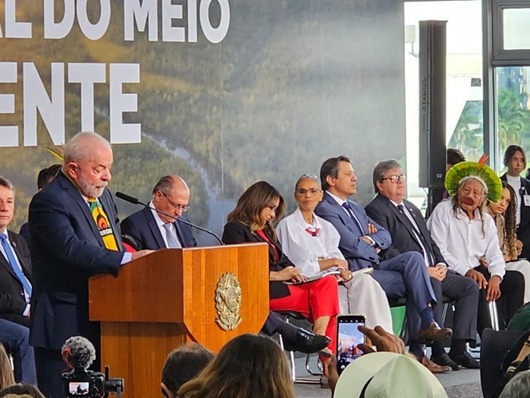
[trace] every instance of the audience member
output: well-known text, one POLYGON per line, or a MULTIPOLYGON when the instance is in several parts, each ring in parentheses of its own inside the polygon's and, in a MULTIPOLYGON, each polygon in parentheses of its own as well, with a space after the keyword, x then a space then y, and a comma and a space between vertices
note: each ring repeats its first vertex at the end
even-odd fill
MULTIPOLYGON (((38 191, 43 189, 54 179, 61 167, 61 164, 55 164, 45 168, 41 169, 38 174, 37 181, 37 185, 38 191)), ((21 227, 19 233, 26 241, 29 248, 31 245, 31 240, 29 231, 29 227, 28 223, 24 223, 21 227)))
POLYGON ((182 345, 170 353, 167 358, 162 371, 162 379, 161 384, 162 394, 167 398, 177 398, 177 392, 183 384, 196 377, 208 364, 214 358, 214 354, 199 344, 195 343, 190 343, 182 345))
MULTIPOLYGON (((432 361, 441 366, 449 366, 454 370, 458 370, 459 365, 469 368, 479 368, 479 363, 466 351, 466 343, 475 341, 477 326, 477 310, 479 291, 477 284, 472 280, 447 268, 447 264, 438 247, 432 238, 425 221, 419 209, 411 202, 406 200, 406 183, 401 164, 395 160, 386 160, 378 163, 373 172, 373 182, 376 196, 366 207, 367 214, 390 233, 392 238, 392 244, 382 252, 383 256, 392 258, 402 253, 413 251, 421 253, 428 271, 438 304, 434 308, 434 318, 439 325, 443 325, 443 298, 454 302, 453 334, 451 347, 451 351, 447 354, 441 342, 433 342, 432 347, 432 361)), ((411 351, 423 351, 421 347, 415 347, 411 347, 411 351)))
POLYGON ((446 171, 450 169, 453 166, 457 164, 465 161, 465 157, 464 156, 460 150, 455 148, 447 148, 446 155, 446 171))
POLYGON ((518 271, 523 274, 525 281, 525 286, 524 303, 530 302, 530 263, 525 259, 518 259, 523 247, 523 243, 517 238, 516 229, 516 214, 517 204, 515 191, 507 182, 502 181, 503 188, 500 200, 496 203, 489 201, 486 210, 493 218, 496 224, 500 247, 506 263, 506 269, 518 271))
POLYGON ((278 345, 267 337, 249 334, 243 334, 231 340, 224 346, 213 360, 198 376, 182 386, 178 392, 178 397, 187 398, 291 398, 295 397, 286 357, 278 345))
MULTIPOLYGON (((326 160, 322 165, 320 174, 322 187, 325 191, 323 199, 315 209, 316 214, 333 224, 340 236, 339 246, 352 271, 372 266, 376 270, 371 274, 380 284, 389 298, 407 297, 407 316, 410 325, 420 325, 419 328, 409 327, 410 341, 438 341, 451 337, 452 331, 446 328, 441 329, 434 320, 433 306, 437 301, 421 254, 414 252, 407 252, 388 259, 381 259, 379 253, 391 246, 391 237, 388 231, 371 219, 360 205, 348 199, 349 195, 354 195, 357 190, 357 178, 351 163, 347 157, 341 156, 326 160)), ((421 362, 432 371, 439 372, 451 370, 435 364, 422 354, 421 362)))
POLYGON ((10 385, 15 384, 15 380, 13 371, 11 366, 11 362, 9 357, 2 343, 0 343, 0 390, 10 385))
POLYGON ((423 398, 427 397, 438 398, 447 398, 446 392, 438 379, 416 360, 406 355, 390 352, 376 352, 368 355, 364 355, 351 363, 342 373, 337 382, 333 397, 338 398, 354 397, 371 398, 390 397, 397 398, 423 398))
POLYGON ((523 246, 519 258, 530 259, 530 182, 519 174, 526 168, 526 154, 522 147, 517 145, 511 145, 507 147, 504 156, 504 164, 508 169, 506 173, 501 176, 501 180, 506 181, 513 189, 516 194, 517 210, 516 215, 517 233, 518 239, 522 240, 523 246))
MULTIPOLYGON (((112 149, 108 141, 96 133, 82 132, 73 137, 66 145, 64 151, 64 164, 55 179, 45 188, 34 196, 29 207, 29 225, 32 244, 31 249, 35 290, 33 297, 31 343, 35 348, 39 386, 47 398, 63 397, 63 386, 60 376, 65 367, 59 352, 63 342, 71 336, 82 335, 99 346, 99 323, 88 321, 88 277, 101 273, 117 274, 121 265, 150 252, 123 253, 115 205, 110 192, 105 188, 111 179, 111 169, 113 161, 112 149)), ((93 368, 99 370, 98 362, 93 368)))
POLYGON ((314 209, 322 199, 323 194, 317 177, 307 174, 300 177, 295 186, 294 197, 298 204, 298 208, 290 215, 280 221, 277 228, 279 238, 283 251, 287 256, 301 271, 304 276, 312 277, 331 270, 340 270, 339 294, 340 298, 340 312, 346 314, 365 314, 366 324, 370 328, 380 325, 388 330, 392 330, 392 319, 388 302, 384 291, 376 280, 367 274, 357 274, 352 277, 352 273, 348 268, 348 264, 339 248, 340 236, 332 224, 314 214, 314 209))
POLYGON ((336 337, 336 316, 339 312, 337 279, 332 276, 328 276, 313 282, 303 283, 307 278, 302 274, 301 269, 295 266, 283 252, 272 222, 283 215, 285 207, 284 200, 276 188, 263 180, 250 186, 239 199, 235 208, 228 216, 228 221, 224 228, 223 241, 228 244, 238 244, 248 242, 266 242, 269 247, 270 293, 270 307, 272 311, 298 311, 313 324, 313 330, 315 334, 324 335, 330 338, 329 351, 335 352, 334 342, 336 337), (283 282, 296 282, 297 284, 287 284, 283 282))
POLYGON ((1 390, 0 391, 0 398, 46 398, 38 388, 30 384, 26 384, 14 384, 7 387, 1 390))
POLYGON ((478 313, 478 332, 482 334, 483 329, 492 326, 488 308, 488 302, 497 301, 500 328, 504 329, 511 318, 523 303, 524 281, 523 275, 516 271, 507 271, 502 252, 499 246, 495 224, 491 216, 483 211, 487 196, 493 203, 499 200, 502 189, 501 182, 492 169, 482 163, 464 162, 450 169, 446 176, 445 182, 452 199, 441 202, 437 205, 428 221, 428 226, 434 239, 447 263, 449 268, 472 279, 477 283, 480 290, 478 313))
POLYGON ((0 341, 6 345, 14 358, 16 380, 36 384, 36 375, 33 350, 28 344, 29 329, 30 300, 32 295, 31 266, 30 252, 24 239, 7 228, 13 218, 15 207, 15 193, 13 184, 4 177, 0 177, 0 293, 0 341))
MULTIPOLYGON (((148 249, 155 250, 163 248, 186 247, 195 247, 197 244, 190 226, 175 219, 182 218, 186 221, 190 221, 182 215, 187 210, 190 196, 190 191, 186 183, 179 175, 169 175, 161 178, 155 185, 152 191, 153 197, 149 204, 150 208, 145 208, 124 219, 121 224, 122 233, 126 236, 132 238, 139 249, 148 249)), ((291 350, 309 353, 316 352, 324 348, 330 340, 323 336, 319 336, 285 322, 280 316, 274 313, 270 313, 262 330, 269 335, 276 333, 281 333, 286 347, 291 350)))
POLYGON ((499 398, 526 398, 529 396, 530 386, 530 370, 526 370, 515 375, 506 385, 500 394, 499 398))

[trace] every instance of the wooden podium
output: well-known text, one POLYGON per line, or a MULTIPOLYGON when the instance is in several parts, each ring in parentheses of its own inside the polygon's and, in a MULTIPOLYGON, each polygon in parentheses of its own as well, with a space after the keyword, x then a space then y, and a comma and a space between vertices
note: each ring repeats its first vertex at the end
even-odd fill
MULTIPOLYGON (((110 377, 123 377, 125 381, 124 397, 134 398, 159 396, 162 367, 169 352, 184 342, 196 341, 216 353, 229 339, 244 333, 256 333, 260 331, 269 313, 269 286, 268 249, 265 243, 198 248, 164 249, 138 259, 122 267, 117 278, 110 275, 98 275, 91 278, 89 284, 89 313, 91 321, 101 321, 101 365, 110 365, 110 377), (232 330, 224 330, 216 321, 219 317, 217 307, 226 308, 226 292, 239 291, 232 275, 236 276, 240 289, 240 323, 232 330), (228 288, 226 281, 227 275, 232 281, 228 288)), ((237 295, 228 298, 230 307, 237 306, 237 295)))

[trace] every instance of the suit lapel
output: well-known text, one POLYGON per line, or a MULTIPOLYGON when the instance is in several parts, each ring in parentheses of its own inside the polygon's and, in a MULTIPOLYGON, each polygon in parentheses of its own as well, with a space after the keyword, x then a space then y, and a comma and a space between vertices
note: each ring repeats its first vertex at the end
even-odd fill
MULTIPOLYGON (((331 206, 335 208, 339 217, 344 225, 348 226, 349 229, 353 231, 354 230, 358 233, 362 233, 362 231, 359 231, 359 227, 357 224, 345 210, 337 201, 326 192, 325 193, 325 199, 331 206)), ((353 212, 355 207, 350 201, 349 201, 353 212)), ((361 222, 363 220, 358 220, 361 222)))
POLYGON ((160 248, 166 248, 166 244, 161 234, 160 230, 154 217, 151 211, 152 210, 148 208, 144 208, 144 213, 147 225, 152 235, 153 236, 157 246, 160 248))
MULTIPOLYGON (((413 239, 421 246, 422 244, 418 239, 417 233, 412 223, 406 214, 402 213, 388 198, 384 198, 381 194, 379 197, 384 200, 386 205, 390 210, 394 214, 395 214, 398 220, 405 228, 413 239)), ((403 204, 410 212, 410 209, 404 201, 403 204)))

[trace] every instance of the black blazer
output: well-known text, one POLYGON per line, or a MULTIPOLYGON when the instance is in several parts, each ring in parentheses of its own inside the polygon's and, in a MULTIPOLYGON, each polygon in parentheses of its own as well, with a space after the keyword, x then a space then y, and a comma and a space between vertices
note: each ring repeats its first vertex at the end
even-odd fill
MULTIPOLYGON (((227 244, 234 244, 262 242, 269 243, 260 236, 260 235, 252 233, 249 226, 243 224, 238 222, 230 221, 224 227, 222 241, 227 244)), ((280 244, 277 239, 273 238, 267 233, 269 239, 276 249, 280 257, 278 261, 274 261, 274 249, 269 244, 269 271, 279 271, 288 266, 294 266, 288 258, 283 253, 280 244)), ((283 297, 290 295, 288 285, 280 281, 269 281, 270 291, 270 297, 271 299, 283 297)))
MULTIPOLYGON (((379 224, 389 231, 392 237, 392 243, 390 247, 383 251, 380 255, 385 258, 392 258, 399 254, 412 251, 419 252, 423 254, 423 250, 413 230, 413 225, 406 215, 401 213, 391 201, 381 194, 378 194, 365 208, 367 214, 379 224)), ((432 266, 441 262, 445 263, 445 259, 441 253, 439 248, 434 241, 427 227, 425 219, 418 208, 411 201, 404 200, 403 204, 412 215, 424 239, 424 243, 431 252, 434 258, 435 264, 429 264, 432 266)))
POLYGON ((124 255, 119 226, 117 222, 117 211, 110 192, 106 189, 98 199, 107 215, 118 245, 119 252, 106 249, 100 234, 87 203, 74 185, 61 171, 55 179, 45 189, 34 195, 29 208, 29 226, 32 243, 31 250, 34 283, 31 312, 32 326, 30 332, 30 342, 33 346, 55 350, 60 349, 67 338, 77 335, 82 335, 95 343, 99 341, 99 322, 89 322, 88 311, 88 278, 99 273, 109 273, 117 275, 124 255))
MULTIPOLYGON (((152 212, 150 208, 145 208, 132 214, 121 222, 121 229, 122 233, 130 236, 136 240, 142 249, 156 250, 166 247, 165 243, 152 212)), ((189 225, 175 221, 174 223, 179 240, 183 247, 195 247, 197 244, 189 225)), ((188 219, 183 217, 184 220, 188 221, 188 219)))
MULTIPOLYGON (((520 221, 519 226, 517 230, 517 235, 518 239, 522 241, 524 245, 520 257, 530 259, 530 206, 525 206, 524 195, 530 195, 530 181, 525 178, 520 177, 521 181, 521 188, 518 194, 518 200, 521 204, 520 221)), ((507 174, 505 173, 501 178, 501 180, 507 182, 507 174)))
MULTIPOLYGON (((23 315, 26 305, 23 288, 11 265, 4 256, 0 254, 0 317, 19 324, 29 327, 29 318, 23 315)), ((24 239, 20 235, 8 230, 8 238, 26 277, 32 283, 31 272, 31 261, 29 249, 24 239)))

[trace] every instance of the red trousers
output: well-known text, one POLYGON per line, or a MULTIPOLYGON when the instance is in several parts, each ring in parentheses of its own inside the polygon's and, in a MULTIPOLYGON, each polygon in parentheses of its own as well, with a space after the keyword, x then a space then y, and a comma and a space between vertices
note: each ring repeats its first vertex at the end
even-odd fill
POLYGON ((335 354, 336 348, 336 316, 339 312, 338 289, 337 279, 333 276, 328 276, 313 282, 296 285, 289 285, 290 295, 283 297, 270 300, 270 309, 273 311, 293 311, 301 313, 307 319, 311 322, 323 316, 329 316, 330 319, 326 329, 325 335, 332 339, 327 347, 335 354))

